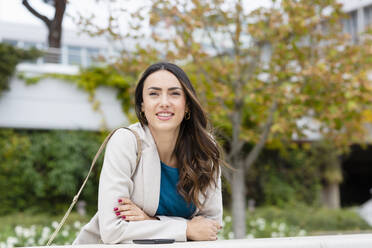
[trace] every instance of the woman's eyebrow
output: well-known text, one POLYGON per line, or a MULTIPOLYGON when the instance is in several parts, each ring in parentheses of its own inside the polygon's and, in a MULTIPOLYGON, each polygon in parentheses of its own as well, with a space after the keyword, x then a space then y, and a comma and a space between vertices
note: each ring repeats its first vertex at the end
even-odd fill
POLYGON ((178 87, 170 87, 172 88, 168 88, 168 90, 184 90, 182 88, 178 87))
MULTIPOLYGON (((169 91, 176 90, 184 90, 180 87, 172 87, 168 88, 169 91)), ((158 87, 149 87, 148 90, 162 90, 162 88, 158 87)))

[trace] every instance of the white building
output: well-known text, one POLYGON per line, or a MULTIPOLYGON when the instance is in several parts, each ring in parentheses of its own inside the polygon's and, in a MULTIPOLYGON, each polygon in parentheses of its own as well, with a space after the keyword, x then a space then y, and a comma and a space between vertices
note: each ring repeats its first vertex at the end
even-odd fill
MULTIPOLYGON (((43 129, 73 129, 96 130, 103 128, 112 129, 119 126, 128 125, 127 120, 121 109, 120 103, 116 98, 116 90, 106 87, 99 88, 96 93, 96 98, 100 103, 100 111, 95 111, 87 93, 73 84, 59 79, 47 78, 34 85, 27 85, 15 75, 10 82, 10 90, 2 93, 0 100, 0 127, 43 129)), ((22 63, 17 66, 17 72, 32 76, 41 75, 47 73, 76 74, 80 67, 85 67, 93 64, 96 55, 110 53, 108 42, 102 38, 94 38, 78 34, 68 30, 63 30, 61 49, 49 49, 46 55, 50 59, 40 58, 32 62, 22 63), (46 62, 52 58, 53 63, 46 62)), ((22 48, 36 47, 43 50, 47 49, 47 31, 44 27, 13 23, 0 22, 0 42, 6 42, 22 48)))
POLYGON ((351 16, 344 23, 345 31, 351 34, 354 42, 358 40, 358 34, 366 30, 367 27, 372 27, 372 0, 340 0, 343 4, 343 10, 351 16))

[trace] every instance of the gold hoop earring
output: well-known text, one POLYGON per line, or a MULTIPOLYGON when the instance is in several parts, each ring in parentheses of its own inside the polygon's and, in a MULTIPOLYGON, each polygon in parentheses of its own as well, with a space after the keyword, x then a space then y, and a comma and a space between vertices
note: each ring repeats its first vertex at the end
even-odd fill
POLYGON ((191 117, 191 116, 190 112, 185 112, 185 120, 189 120, 191 117))

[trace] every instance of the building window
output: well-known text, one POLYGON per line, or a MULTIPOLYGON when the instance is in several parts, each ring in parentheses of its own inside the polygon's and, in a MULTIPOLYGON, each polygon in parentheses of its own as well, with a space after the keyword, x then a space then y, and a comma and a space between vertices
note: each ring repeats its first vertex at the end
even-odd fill
POLYGON ((37 48, 38 47, 37 43, 33 42, 29 42, 25 41, 23 47, 25 49, 37 48))
POLYGON ((344 30, 351 35, 353 43, 357 41, 357 32, 358 34, 357 27, 357 11, 353 11, 349 13, 349 18, 345 20, 344 21, 344 30))
POLYGON ((367 29, 368 27, 372 28, 372 4, 371 6, 365 7, 364 10, 364 22, 367 29))
POLYGON ((18 41, 17 40, 7 39, 3 39, 2 42, 8 44, 15 46, 19 45, 18 44, 18 41))
POLYGON ((82 61, 81 54, 81 47, 75 46, 68 46, 68 64, 73 65, 81 65, 82 61))
POLYGON ((99 49, 97 48, 87 48, 87 66, 91 66, 92 65, 96 63, 94 62, 96 62, 99 55, 99 49))

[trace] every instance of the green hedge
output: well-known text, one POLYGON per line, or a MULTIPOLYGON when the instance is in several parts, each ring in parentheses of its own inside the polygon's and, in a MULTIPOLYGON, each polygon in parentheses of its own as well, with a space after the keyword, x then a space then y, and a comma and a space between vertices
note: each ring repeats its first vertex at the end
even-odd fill
POLYGON ((314 207, 310 207, 302 204, 297 204, 299 205, 284 208, 280 208, 272 206, 270 207, 262 207, 257 209, 257 211, 247 213, 247 217, 248 221, 257 218, 263 218, 270 222, 284 222, 292 226, 296 226, 309 232, 322 233, 326 233, 329 231, 349 231, 372 230, 372 229, 358 214, 355 209, 351 208, 337 209, 330 209, 314 207))
POLYGON ((313 165, 308 162, 312 155, 306 149, 288 149, 284 151, 269 149, 265 149, 260 155, 257 161, 251 169, 247 172, 246 178, 247 198, 256 200, 256 205, 263 206, 277 206, 283 208, 289 205, 295 205, 299 203, 304 203, 308 205, 319 206, 320 202, 321 181, 320 172, 318 166, 313 165))
MULTIPOLYGON (((0 129, 0 214, 2 215, 17 211, 39 212, 44 211, 52 213, 58 213, 63 212, 70 203, 72 198, 78 189, 88 171, 91 162, 103 138, 103 134, 85 131, 51 131, 29 130, 0 129)), ((102 161, 101 157, 81 197, 87 202, 88 209, 92 210, 96 208, 98 178, 98 172, 101 167, 102 161)))

